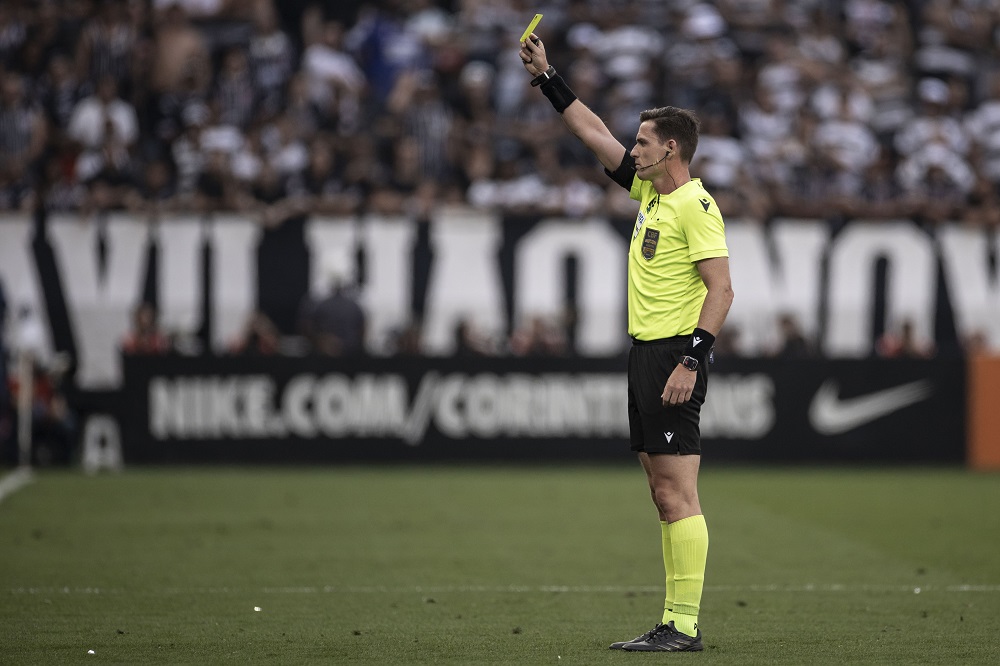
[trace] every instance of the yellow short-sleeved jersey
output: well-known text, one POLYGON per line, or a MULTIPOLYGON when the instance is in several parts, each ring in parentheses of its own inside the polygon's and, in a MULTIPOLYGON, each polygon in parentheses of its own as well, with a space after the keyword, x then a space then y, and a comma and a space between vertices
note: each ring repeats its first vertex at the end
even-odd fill
POLYGON ((695 263, 704 259, 728 256, 723 219, 716 203, 698 179, 693 179, 669 194, 659 195, 651 183, 634 177, 629 196, 641 203, 629 249, 628 274, 628 330, 630 335, 641 340, 652 340, 690 334, 697 325, 707 290, 695 263))

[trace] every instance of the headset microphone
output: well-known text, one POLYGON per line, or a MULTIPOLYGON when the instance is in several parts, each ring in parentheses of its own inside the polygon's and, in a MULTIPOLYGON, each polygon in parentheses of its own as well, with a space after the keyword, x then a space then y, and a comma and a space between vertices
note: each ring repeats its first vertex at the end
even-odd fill
POLYGON ((658 164, 666 159, 671 155, 671 151, 665 151, 664 156, 655 162, 645 166, 637 167, 636 171, 639 171, 650 168, 658 164))

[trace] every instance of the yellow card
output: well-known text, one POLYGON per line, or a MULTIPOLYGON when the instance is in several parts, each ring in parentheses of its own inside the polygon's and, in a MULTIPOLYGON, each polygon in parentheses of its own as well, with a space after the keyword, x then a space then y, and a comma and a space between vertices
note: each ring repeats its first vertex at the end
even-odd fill
POLYGON ((541 20, 544 14, 536 14, 520 38, 519 43, 523 43, 527 40, 541 20))

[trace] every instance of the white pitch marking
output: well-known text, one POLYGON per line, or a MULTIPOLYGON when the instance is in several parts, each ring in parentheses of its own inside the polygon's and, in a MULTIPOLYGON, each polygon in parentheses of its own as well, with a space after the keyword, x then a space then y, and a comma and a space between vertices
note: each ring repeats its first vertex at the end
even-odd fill
MULTIPOLYGON (((10 588, 10 594, 38 595, 42 594, 93 595, 145 594, 160 595, 225 595, 248 594, 298 595, 325 594, 409 594, 432 593, 510 593, 519 594, 560 593, 583 594, 649 594, 662 593, 662 587, 648 586, 598 586, 522 585, 496 586, 466 585, 387 586, 328 585, 314 586, 246 588, 228 587, 159 588, 153 589, 134 588, 64 587, 28 587, 10 588)), ((839 584, 812 584, 792 585, 768 584, 764 585, 705 585, 705 592, 803 593, 844 592, 913 593, 914 587, 909 585, 839 584)), ((1000 584, 923 585, 920 592, 935 593, 1000 593, 1000 584)))
POLYGON ((19 467, 0 479, 0 502, 13 494, 34 480, 34 475, 30 467, 19 467))

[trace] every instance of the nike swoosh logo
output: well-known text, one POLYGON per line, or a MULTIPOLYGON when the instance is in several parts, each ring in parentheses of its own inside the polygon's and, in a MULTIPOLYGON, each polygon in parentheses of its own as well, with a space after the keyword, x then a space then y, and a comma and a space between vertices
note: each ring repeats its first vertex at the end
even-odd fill
POLYGON ((910 405, 920 402, 928 398, 933 392, 932 384, 927 380, 920 380, 883 390, 848 399, 839 399, 839 384, 834 380, 828 380, 820 386, 813 398, 809 410, 809 418, 812 426, 819 433, 825 435, 835 435, 844 433, 876 420, 910 405))

